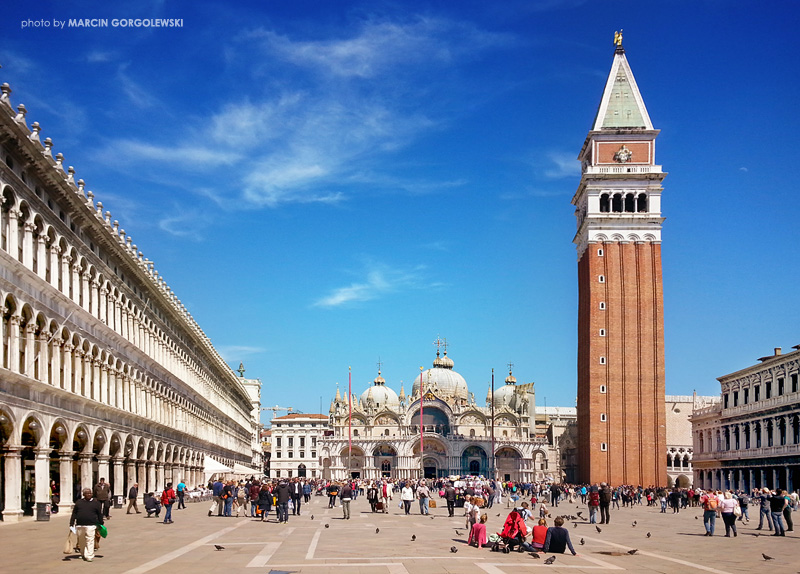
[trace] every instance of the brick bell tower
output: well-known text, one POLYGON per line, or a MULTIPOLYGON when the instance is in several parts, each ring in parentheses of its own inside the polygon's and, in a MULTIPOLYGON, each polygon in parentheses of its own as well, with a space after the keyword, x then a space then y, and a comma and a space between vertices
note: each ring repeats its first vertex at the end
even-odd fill
POLYGON ((665 383, 661 251, 661 192, 665 173, 655 161, 655 141, 659 131, 654 129, 622 46, 622 35, 616 34, 614 58, 597 114, 578 157, 582 167, 582 179, 572 200, 578 224, 574 242, 577 246, 579 294, 578 345, 578 461, 581 482, 644 485, 666 485, 665 383))

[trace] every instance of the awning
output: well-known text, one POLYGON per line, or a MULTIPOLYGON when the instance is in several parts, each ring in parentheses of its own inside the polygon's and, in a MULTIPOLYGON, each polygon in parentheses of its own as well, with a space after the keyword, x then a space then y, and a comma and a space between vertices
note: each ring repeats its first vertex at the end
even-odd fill
POLYGON ((263 476, 263 471, 258 470, 250 468, 238 463, 234 463, 233 473, 237 475, 250 476, 263 476))
POLYGON ((204 458, 204 474, 208 475, 220 473, 225 473, 232 472, 233 469, 206 455, 204 458))

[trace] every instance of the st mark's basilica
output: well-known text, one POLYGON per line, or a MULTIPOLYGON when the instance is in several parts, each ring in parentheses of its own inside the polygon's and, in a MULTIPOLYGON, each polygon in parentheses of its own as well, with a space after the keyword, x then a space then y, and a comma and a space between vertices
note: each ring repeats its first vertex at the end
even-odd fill
POLYGON ((508 480, 523 481, 561 479, 572 473, 576 430, 575 409, 562 407, 536 408, 534 383, 519 384, 511 372, 492 394, 489 387, 483 406, 478 404, 465 379, 454 368, 454 360, 438 350, 432 367, 415 376, 411 394, 407 396, 401 383, 399 394, 389 387, 379 371, 371 386, 358 396, 354 393, 349 399, 337 389, 329 414, 330 434, 320 442, 323 477, 341 479, 349 475, 364 478, 419 476, 421 470, 429 478, 456 475, 491 475, 493 463, 498 477, 508 480), (492 461, 492 402, 494 402, 494 461, 492 461), (424 436, 424 447, 420 448, 420 438, 424 436))

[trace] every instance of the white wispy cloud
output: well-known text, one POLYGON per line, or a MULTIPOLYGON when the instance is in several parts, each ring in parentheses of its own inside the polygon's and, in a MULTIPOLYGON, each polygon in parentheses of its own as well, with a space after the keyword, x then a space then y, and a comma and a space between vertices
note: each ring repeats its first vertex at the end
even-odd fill
POLYGON ((575 153, 551 151, 545 154, 550 163, 550 167, 544 171, 544 175, 548 178, 555 179, 567 177, 573 177, 580 174, 580 162, 576 161, 575 153))
POLYGON ((232 365, 238 362, 242 362, 246 358, 266 352, 265 348, 243 345, 220 345, 215 347, 226 362, 232 365))
POLYGON ((364 273, 363 279, 342 287, 334 289, 327 295, 314 302, 313 306, 329 308, 342 306, 351 303, 369 301, 400 291, 427 288, 441 287, 442 283, 434 283, 426 281, 423 274, 425 267, 421 266, 410 268, 392 268, 383 264, 372 264, 364 273))
MULTIPOLYGON (((510 37, 479 30, 472 24, 422 17, 401 21, 369 20, 350 30, 323 40, 301 40, 260 28, 243 34, 225 48, 239 56, 230 60, 232 66, 247 66, 242 70, 259 84, 267 83, 271 89, 256 90, 223 103, 216 112, 185 122, 174 142, 119 140, 107 146, 123 158, 117 162, 134 165, 142 160, 159 165, 159 177, 169 166, 177 170, 192 166, 196 172, 225 167, 234 176, 214 187, 214 198, 241 199, 239 207, 276 207, 289 203, 334 203, 346 200, 357 190, 391 189, 423 194, 452 185, 463 185, 463 181, 431 182, 422 177, 408 177, 398 186, 395 166, 386 160, 430 130, 440 129, 447 121, 446 105, 433 112, 419 113, 417 102, 438 100, 426 92, 434 82, 419 82, 424 73, 439 81, 438 74, 487 49, 508 44, 510 37)), ((130 77, 123 64, 118 71, 122 91, 139 107, 153 107, 158 101, 130 77)), ((438 90, 453 90, 453 86, 443 81, 438 90)))
POLYGON ((182 210, 176 207, 173 211, 173 214, 162 217, 158 222, 158 227, 162 230, 174 236, 199 241, 203 239, 201 231, 209 222, 207 216, 194 210, 182 210))

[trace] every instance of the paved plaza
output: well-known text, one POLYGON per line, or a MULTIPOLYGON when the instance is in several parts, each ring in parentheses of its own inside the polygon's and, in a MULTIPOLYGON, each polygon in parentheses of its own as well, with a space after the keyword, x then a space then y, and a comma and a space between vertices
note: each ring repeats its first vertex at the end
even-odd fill
MULTIPOLYGON (((291 516, 288 525, 276 524, 274 511, 268 524, 249 518, 207 517, 209 503, 191 503, 186 510, 173 511, 174 524, 166 525, 139 515, 125 515, 124 510, 112 511, 108 534, 92 563, 85 563, 78 556, 62 554, 68 528, 68 516, 56 515, 48 522, 26 522, 0 525, 0 538, 3 548, 0 572, 50 573, 93 572, 129 574, 160 573, 179 574, 281 572, 312 574, 525 574, 542 568, 557 572, 595 573, 607 570, 641 573, 711 572, 715 573, 800 572, 800 545, 796 531, 783 538, 770 537, 765 529, 757 538, 757 520, 741 527, 738 538, 725 538, 722 522, 718 519, 716 537, 705 538, 700 509, 690 508, 677 515, 642 506, 612 512, 612 524, 601 526, 601 533, 585 521, 567 524, 579 556, 557 555, 554 565, 544 565, 547 554, 536 560, 526 553, 501 554, 467 546, 463 517, 447 518, 445 508, 431 509, 433 518, 418 515, 405 516, 395 503, 388 514, 372 514, 364 496, 353 503, 351 521, 341 520, 341 508, 327 509, 327 497, 314 497, 299 517, 291 516), (761 553, 775 558, 766 563, 761 553), (635 556, 626 553, 633 548, 639 549, 635 556), (216 551, 214 544, 225 547, 216 551)), ((488 532, 499 531, 508 511, 498 506, 489 510, 488 532)), ((585 508, 564 503, 550 513, 574 515, 579 511, 588 516, 585 508)))

